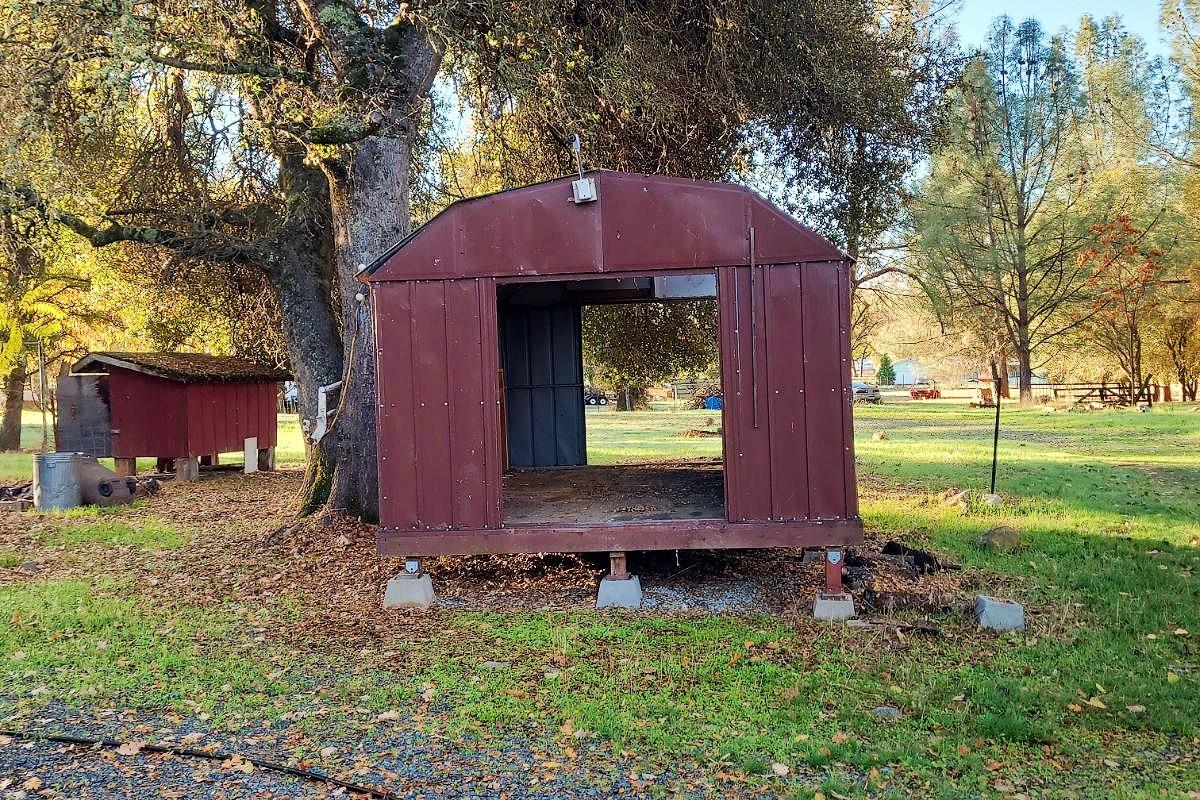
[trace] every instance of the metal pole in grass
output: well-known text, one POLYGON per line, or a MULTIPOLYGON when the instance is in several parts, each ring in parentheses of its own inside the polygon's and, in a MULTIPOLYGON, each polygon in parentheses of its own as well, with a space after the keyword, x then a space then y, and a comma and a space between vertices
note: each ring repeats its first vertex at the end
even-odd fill
MULTIPOLYGON (((996 494, 996 483, 998 452, 998 442, 1000 426, 1001 394, 1001 386, 1000 381, 1001 379, 998 375, 995 382, 995 412, 993 442, 993 455, 991 469, 990 494, 996 494)), ((1003 377, 1007 381, 1007 375, 1003 377)))
POLYGON ((47 420, 47 398, 49 393, 45 357, 44 341, 39 338, 38 344, 39 378, 39 403, 41 411, 42 442, 41 449, 43 453, 48 452, 49 440, 47 420))

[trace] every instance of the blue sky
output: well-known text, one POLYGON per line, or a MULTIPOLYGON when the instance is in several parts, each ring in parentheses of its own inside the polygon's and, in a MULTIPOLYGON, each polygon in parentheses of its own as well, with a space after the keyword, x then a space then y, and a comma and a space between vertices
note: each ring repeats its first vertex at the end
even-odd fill
POLYGON ((964 0, 955 12, 951 11, 951 18, 956 20, 960 38, 965 45, 974 47, 983 43, 993 18, 1004 13, 1018 21, 1030 17, 1036 18, 1048 31, 1053 32, 1064 26, 1074 28, 1083 13, 1088 13, 1099 19, 1115 13, 1121 16, 1128 30, 1140 36, 1154 53, 1167 54, 1167 45, 1162 41, 1157 25, 1159 10, 1159 0, 964 0))

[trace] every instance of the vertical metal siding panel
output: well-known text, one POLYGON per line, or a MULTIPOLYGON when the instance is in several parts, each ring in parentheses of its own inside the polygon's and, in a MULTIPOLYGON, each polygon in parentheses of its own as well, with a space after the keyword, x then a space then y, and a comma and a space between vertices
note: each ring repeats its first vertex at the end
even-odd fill
POLYGON ((413 383, 416 394, 416 452, 419 495, 419 525, 424 528, 447 528, 453 523, 452 503, 453 487, 451 458, 446 323, 446 281, 416 282, 412 286, 412 298, 414 365, 413 383))
POLYGON ((768 415, 770 422, 772 516, 777 519, 801 519, 808 516, 809 510, 804 381, 802 294, 803 271, 799 265, 781 265, 766 268, 763 275, 766 298, 765 312, 768 321, 766 330, 768 415))
POLYGON ((852 316, 849 265, 846 261, 837 265, 839 277, 839 298, 841 305, 841 329, 843 408, 844 429, 843 433, 846 501, 845 516, 858 516, 858 503, 853 430, 853 391, 851 381, 851 362, 850 333, 852 316))
POLYGON ((219 420, 222 415, 220 411, 220 393, 216 385, 210 384, 201 384, 206 402, 205 407, 205 430, 206 438, 199 454, 214 452, 218 449, 219 420))
POLYGON ((378 419, 378 463, 380 518, 381 526, 411 529, 418 528, 418 495, 416 457, 416 411, 414 403, 413 367, 412 316, 411 283, 381 283, 374 286, 377 341, 378 401, 380 405, 378 419))
POLYGON ((771 516, 770 435, 765 391, 766 375, 765 345, 762 328, 763 312, 762 281, 756 276, 751 297, 751 267, 729 268, 728 306, 736 323, 730 334, 730 364, 723 366, 723 373, 729 378, 724 387, 724 423, 735 431, 731 441, 735 449, 726 455, 726 473, 734 472, 733 491, 728 495, 732 508, 726 510, 728 518, 735 521, 766 520, 771 516), (754 425, 756 399, 758 404, 758 428, 754 425))
POLYGON ((486 471, 486 438, 484 418, 486 412, 485 385, 483 379, 483 345, 480 335, 480 308, 477 282, 473 280, 455 280, 447 283, 448 372, 450 391, 451 446, 453 478, 453 497, 452 520, 455 527, 480 528, 487 524, 486 471))
POLYGON ((232 450, 231 443, 236 433, 236 429, 232 417, 236 412, 236 408, 239 401, 236 384, 215 384, 214 388, 216 396, 216 403, 214 409, 214 415, 217 425, 217 434, 213 444, 213 453, 232 450))
POLYGON ((805 395, 807 399, 807 430, 811 516, 822 518, 841 517, 845 512, 844 422, 843 418, 844 390, 842 374, 841 311, 838 270, 827 263, 805 264, 803 303, 803 333, 805 368, 805 395))
POLYGON ((194 455, 199 454, 199 447, 203 439, 204 419, 202 398, 200 394, 201 386, 193 384, 184 386, 184 395, 186 399, 187 417, 186 445, 184 455, 194 455))
POLYGON ((264 411, 266 418, 264 425, 258 432, 265 437, 270 447, 278 447, 278 399, 279 389, 278 384, 273 382, 264 385, 263 390, 265 395, 264 402, 264 411))
POLYGON ((480 310, 480 340, 482 348, 482 375, 484 390, 484 418, 487 461, 485 477, 487 490, 487 513, 486 522, 489 527, 498 528, 502 523, 502 484, 504 468, 500 429, 502 422, 500 418, 499 374, 500 365, 499 330, 496 283, 493 279, 476 279, 480 310))

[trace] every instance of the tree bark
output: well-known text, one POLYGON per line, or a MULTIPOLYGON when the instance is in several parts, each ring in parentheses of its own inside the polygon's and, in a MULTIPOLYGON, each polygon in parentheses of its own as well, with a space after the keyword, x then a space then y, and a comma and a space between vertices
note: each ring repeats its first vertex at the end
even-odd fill
POLYGON ((405 136, 375 136, 358 143, 343 159, 325 162, 325 171, 329 180, 343 337, 342 355, 347 378, 341 389, 339 412, 335 431, 337 462, 333 475, 329 506, 340 512, 369 519, 378 518, 376 436, 377 416, 374 321, 367 287, 358 281, 359 272, 410 230, 409 179, 412 155, 411 141, 405 136))
POLYGON ((329 500, 332 490, 334 469, 338 456, 335 437, 328 437, 314 446, 308 435, 317 415, 317 388, 337 382, 343 373, 341 326, 335 309, 332 289, 334 246, 330 223, 328 182, 321 171, 304 163, 301 153, 285 152, 280 157, 280 185, 287 202, 287 220, 263 266, 279 304, 290 363, 298 389, 299 409, 306 449, 306 474, 300 498, 300 514, 315 512, 329 500))
POLYGON ((4 405, 3 412, 3 418, 0 422, 0 452, 16 451, 20 449, 21 415, 25 382, 24 365, 18 363, 13 366, 11 371, 5 378, 3 382, 4 405))

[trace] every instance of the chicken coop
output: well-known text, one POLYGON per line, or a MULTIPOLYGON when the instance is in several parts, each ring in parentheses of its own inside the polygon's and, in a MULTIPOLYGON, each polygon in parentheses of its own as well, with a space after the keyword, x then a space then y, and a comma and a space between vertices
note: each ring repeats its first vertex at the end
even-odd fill
POLYGON ((398 243, 361 272, 370 287, 377 334, 380 554, 409 557, 445 554, 623 551, 702 548, 837 547, 861 541, 852 438, 849 339, 850 260, 837 248, 749 189, 732 184, 600 171, 458 201, 398 243), (591 413, 621 413, 587 408, 581 349, 581 308, 614 303, 700 301, 716 304, 720 362, 720 458, 589 466, 586 430, 591 413))
POLYGON ((279 382, 290 378, 286 372, 239 358, 187 353, 92 352, 74 364, 70 373, 59 378, 56 440, 59 450, 114 458, 119 474, 134 475, 138 457, 169 461, 180 478, 195 479, 201 459, 214 463, 219 453, 244 452, 247 470, 273 468, 277 433, 277 403, 279 382))

